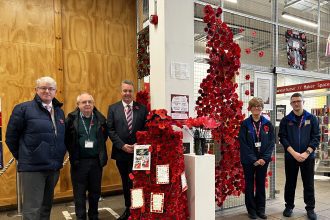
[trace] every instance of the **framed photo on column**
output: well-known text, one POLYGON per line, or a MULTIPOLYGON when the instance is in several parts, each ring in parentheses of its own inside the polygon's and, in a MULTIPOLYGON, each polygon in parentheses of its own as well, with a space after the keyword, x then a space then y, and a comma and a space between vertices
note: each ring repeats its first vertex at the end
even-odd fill
POLYGON ((254 79, 254 97, 257 97, 261 98, 264 102, 264 110, 273 110, 273 99, 274 94, 273 92, 274 88, 273 75, 272 73, 262 72, 255 72, 254 79))

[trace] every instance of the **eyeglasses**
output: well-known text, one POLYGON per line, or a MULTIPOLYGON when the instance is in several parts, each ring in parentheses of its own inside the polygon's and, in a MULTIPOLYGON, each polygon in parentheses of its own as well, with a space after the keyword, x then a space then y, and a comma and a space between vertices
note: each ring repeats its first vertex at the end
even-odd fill
POLYGON ((50 92, 54 92, 56 89, 57 88, 49 87, 36 87, 39 89, 44 92, 48 90, 50 92))
POLYGON ((262 109, 262 106, 251 106, 257 109, 262 109))
POLYGON ((304 101, 302 100, 298 100, 294 101, 291 101, 290 104, 300 104, 304 101))
POLYGON ((93 104, 95 102, 91 100, 83 100, 85 101, 81 101, 80 103, 85 104, 93 104))

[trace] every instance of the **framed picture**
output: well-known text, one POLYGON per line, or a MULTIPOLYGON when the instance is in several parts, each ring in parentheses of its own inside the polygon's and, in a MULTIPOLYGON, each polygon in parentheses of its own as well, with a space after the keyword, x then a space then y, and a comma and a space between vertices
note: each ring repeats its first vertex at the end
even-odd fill
POLYGON ((276 105, 276 121, 281 121, 281 120, 286 114, 286 105, 276 105))
POLYGON ((156 165, 156 183, 159 184, 169 184, 169 164, 164 164, 166 165, 156 165))
POLYGON ((150 206, 150 212, 159 213, 163 213, 164 199, 164 193, 155 193, 151 192, 151 196, 150 201, 151 205, 150 206))
POLYGON ((182 192, 186 191, 188 188, 187 180, 186 177, 185 172, 184 170, 181 174, 181 180, 182 192))
POLYGON ((188 119, 189 115, 189 96, 187 95, 171 94, 171 117, 176 120, 179 120, 188 119))
POLYGON ((271 73, 261 72, 255 72, 254 79, 254 97, 258 97, 262 99, 264 102, 264 110, 273 110, 273 91, 274 89, 273 76, 271 73))
POLYGON ((143 192, 143 188, 134 188, 132 189, 131 190, 131 209, 135 209, 140 208, 144 206, 144 199, 143 192))
POLYGON ((287 49, 288 65, 292 68, 305 70, 306 68, 307 57, 306 46, 307 41, 305 33, 301 32, 293 31, 292 29, 288 29, 285 33, 285 36, 287 44, 287 49))
POLYGON ((135 145, 134 148, 133 168, 133 170, 150 170, 151 156, 151 152, 150 154, 149 149, 150 145, 135 145))

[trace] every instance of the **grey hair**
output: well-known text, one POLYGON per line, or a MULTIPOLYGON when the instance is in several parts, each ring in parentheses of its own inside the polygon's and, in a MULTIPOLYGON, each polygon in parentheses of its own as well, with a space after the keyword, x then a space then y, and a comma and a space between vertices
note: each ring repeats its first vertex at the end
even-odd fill
POLYGON ((79 104, 81 96, 84 95, 89 95, 94 103, 94 99, 92 95, 86 92, 83 92, 77 96, 76 103, 79 104))
POLYGON ((48 76, 43 76, 45 77, 38 78, 36 81, 36 88, 40 86, 39 85, 42 83, 46 83, 49 84, 56 89, 57 87, 56 81, 52 78, 48 76))
POLYGON ((124 80, 123 79, 122 84, 126 84, 131 85, 134 87, 134 83, 130 80, 124 80))

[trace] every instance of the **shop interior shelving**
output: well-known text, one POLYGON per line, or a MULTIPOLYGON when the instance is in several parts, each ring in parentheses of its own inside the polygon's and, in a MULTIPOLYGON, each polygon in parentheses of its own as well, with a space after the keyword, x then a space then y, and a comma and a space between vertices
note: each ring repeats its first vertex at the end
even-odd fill
POLYGON ((330 125, 329 119, 330 115, 330 107, 326 107, 322 108, 315 108, 311 110, 312 113, 318 117, 321 134, 320 140, 320 144, 316 151, 315 173, 320 175, 324 175, 329 176, 330 174, 330 156, 329 158, 330 152, 330 131, 329 133, 330 125))

